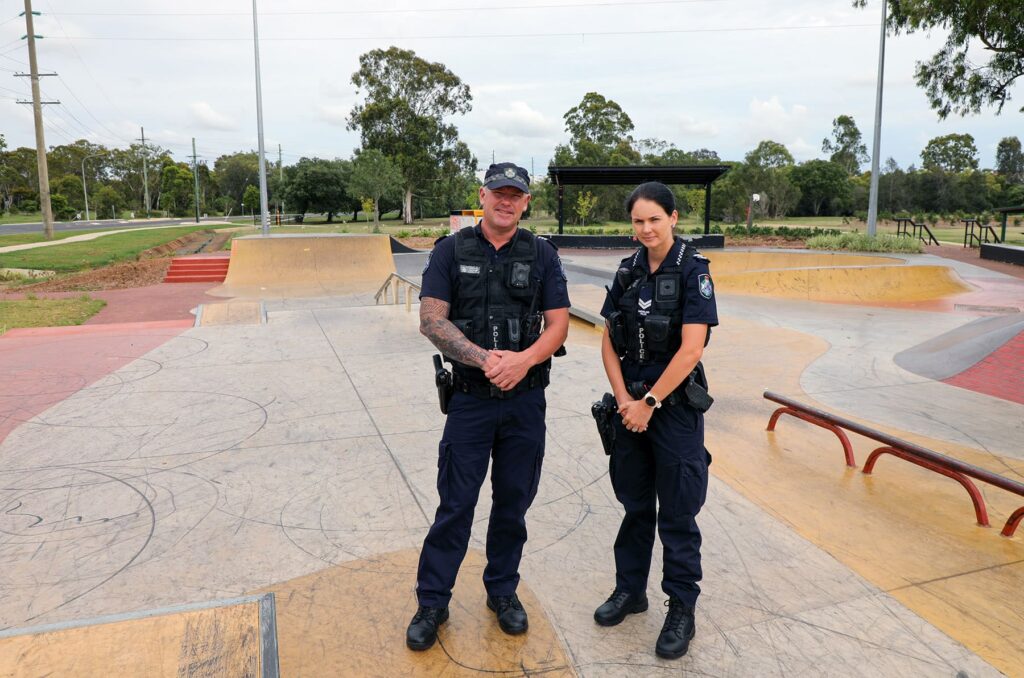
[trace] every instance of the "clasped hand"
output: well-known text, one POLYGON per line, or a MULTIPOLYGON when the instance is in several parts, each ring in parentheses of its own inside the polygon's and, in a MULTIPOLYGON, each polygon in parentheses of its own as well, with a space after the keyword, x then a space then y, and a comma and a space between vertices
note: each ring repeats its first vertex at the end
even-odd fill
POLYGON ((532 365, 528 357, 522 352, 503 350, 491 350, 482 368, 486 377, 496 386, 504 391, 511 390, 525 377, 532 365))
POLYGON ((624 427, 628 430, 637 433, 646 431, 654 410, 642 401, 634 400, 628 400, 618 405, 618 411, 622 418, 624 427))

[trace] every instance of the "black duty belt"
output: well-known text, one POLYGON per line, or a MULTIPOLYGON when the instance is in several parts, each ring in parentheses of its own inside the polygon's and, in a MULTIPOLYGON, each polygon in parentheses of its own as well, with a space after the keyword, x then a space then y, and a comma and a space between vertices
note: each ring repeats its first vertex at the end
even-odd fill
POLYGON ((514 387, 506 392, 491 383, 486 381, 470 380, 456 373, 454 377, 454 390, 469 394, 482 399, 507 399, 518 393, 529 390, 546 387, 549 383, 549 371, 545 369, 538 369, 534 368, 514 387))

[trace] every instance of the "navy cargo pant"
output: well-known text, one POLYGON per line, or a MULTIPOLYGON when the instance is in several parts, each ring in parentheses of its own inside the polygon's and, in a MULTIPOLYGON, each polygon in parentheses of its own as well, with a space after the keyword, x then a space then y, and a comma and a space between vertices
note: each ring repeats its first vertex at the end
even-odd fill
POLYGON ((534 388, 503 399, 482 399, 460 392, 453 394, 439 450, 437 486, 440 500, 433 524, 424 542, 420 557, 417 581, 417 595, 420 606, 443 607, 448 605, 459 568, 467 551, 477 500, 487 472, 489 460, 494 457, 491 471, 492 505, 486 539, 487 565, 482 579, 490 596, 505 596, 515 593, 519 580, 518 568, 527 535, 525 515, 537 492, 544 453, 546 401, 543 388, 534 388))
POLYGON ((651 563, 656 525, 662 542, 664 567, 662 589, 668 595, 694 605, 700 592, 698 583, 702 577, 700 553, 701 535, 695 519, 706 499, 709 458, 703 444, 703 415, 687 405, 680 404, 656 409, 645 433, 633 433, 624 428, 620 416, 615 418, 616 443, 610 462, 610 475, 616 497, 626 510, 614 546, 617 588, 635 593, 645 593, 651 563))

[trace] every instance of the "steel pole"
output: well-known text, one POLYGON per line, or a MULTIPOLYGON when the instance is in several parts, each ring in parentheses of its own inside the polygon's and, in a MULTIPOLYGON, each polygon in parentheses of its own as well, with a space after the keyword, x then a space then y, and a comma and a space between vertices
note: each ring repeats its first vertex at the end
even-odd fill
POLYGON ((262 106, 259 48, 257 9, 257 1, 253 0, 253 19, 256 87, 257 113, 260 193, 261 209, 262 233, 265 236, 269 235, 268 193, 265 159, 262 106))
POLYGON ((867 234, 875 237, 877 229, 879 180, 881 127, 883 92, 886 26, 887 16, 887 0, 882 0, 882 15, 879 48, 878 71, 872 157, 867 227, 867 234))

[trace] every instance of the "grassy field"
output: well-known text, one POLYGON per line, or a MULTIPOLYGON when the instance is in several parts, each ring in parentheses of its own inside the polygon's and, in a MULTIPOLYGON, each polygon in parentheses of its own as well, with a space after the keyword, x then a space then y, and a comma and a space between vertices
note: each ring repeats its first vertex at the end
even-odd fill
MULTIPOLYGON (((41 242, 48 241, 43 233, 17 233, 15 234, 0 235, 0 247, 41 242)), ((95 231, 82 230, 84 231, 66 231, 54 232, 52 240, 60 240, 79 235, 90 233, 95 231)))
POLYGON ((102 300, 93 299, 86 294, 80 297, 68 299, 32 299, 8 301, 0 301, 0 335, 13 328, 46 327, 80 325, 100 311, 107 303, 102 300))
POLYGON ((201 225, 186 227, 173 227, 149 230, 136 230, 100 237, 93 240, 18 251, 0 255, 0 268, 23 268, 71 272, 104 266, 122 261, 133 260, 143 251, 172 241, 195 231, 209 230, 215 227, 201 225))

